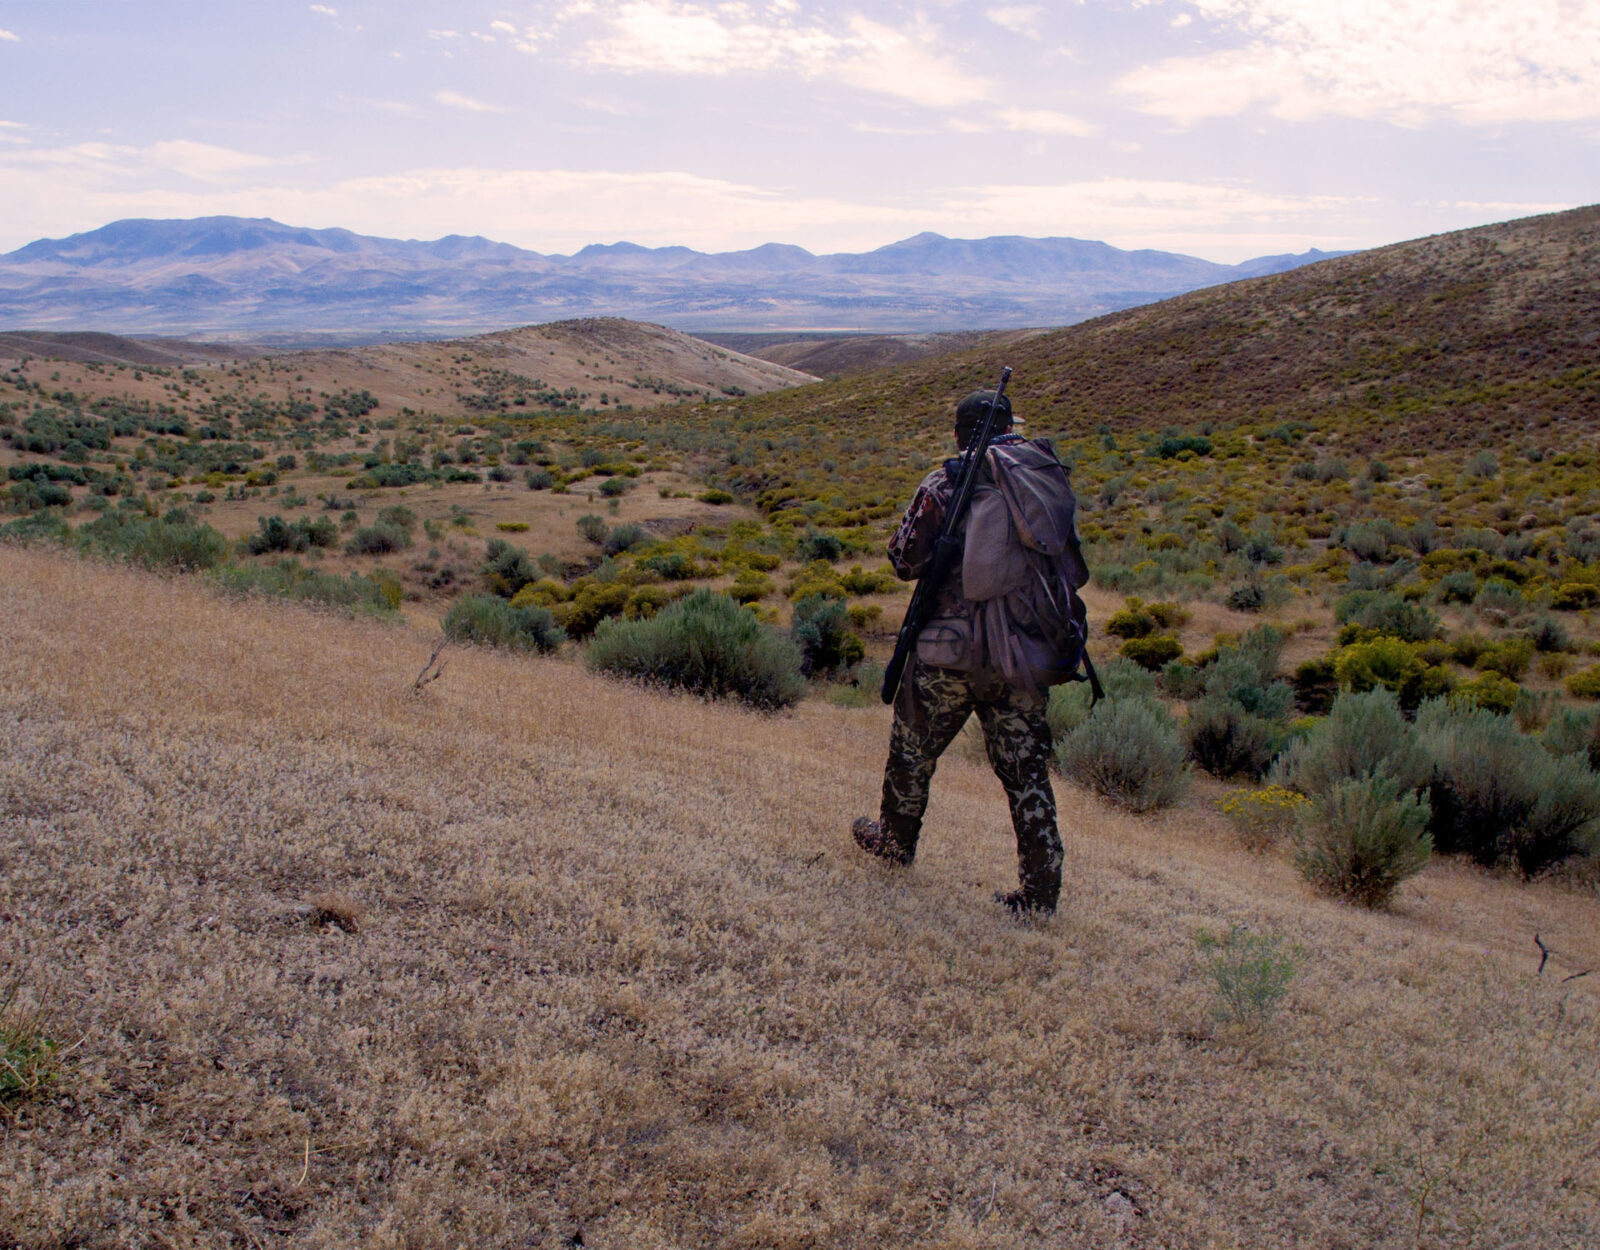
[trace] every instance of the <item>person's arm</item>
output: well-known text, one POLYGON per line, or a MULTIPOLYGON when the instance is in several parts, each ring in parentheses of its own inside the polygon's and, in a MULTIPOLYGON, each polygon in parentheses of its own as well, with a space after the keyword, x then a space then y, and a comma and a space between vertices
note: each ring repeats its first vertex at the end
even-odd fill
POLYGON ((941 468, 928 476, 919 487, 888 546, 888 557, 898 576, 904 581, 920 577, 930 558, 942 524, 949 493, 947 473, 941 468))

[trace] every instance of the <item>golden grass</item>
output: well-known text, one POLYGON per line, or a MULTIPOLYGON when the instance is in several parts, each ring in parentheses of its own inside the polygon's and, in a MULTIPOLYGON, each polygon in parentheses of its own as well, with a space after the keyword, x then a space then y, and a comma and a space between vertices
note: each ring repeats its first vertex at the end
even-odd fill
POLYGON ((987 771, 953 753, 940 770, 922 859, 904 874, 864 861, 849 843, 848 819, 875 807, 887 715, 811 702, 780 718, 630 690, 565 663, 460 651, 419 699, 408 688, 433 642, 425 633, 251 601, 45 551, 0 549, 0 975, 79 1047, 53 1094, 15 1106, 0 1125, 0 1245, 482 1247, 577 1244, 615 1247, 1592 1246, 1600 1236, 1599 899, 1439 864, 1406 887, 1393 914, 1369 914, 1308 896, 1282 861, 1239 851, 1202 784, 1188 809, 1132 820, 1060 784, 1070 886, 1056 920, 1018 928, 987 901, 1015 872, 1003 797, 987 771), (1280 933, 1309 951, 1307 969, 1264 1038, 1216 1025, 1192 935, 1237 923, 1280 933), (1536 930, 1557 954, 1537 977, 1536 930))

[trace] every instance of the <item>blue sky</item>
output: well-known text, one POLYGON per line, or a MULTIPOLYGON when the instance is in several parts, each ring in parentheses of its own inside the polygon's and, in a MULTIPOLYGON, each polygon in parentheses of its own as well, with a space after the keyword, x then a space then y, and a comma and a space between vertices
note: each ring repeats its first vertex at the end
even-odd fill
POLYGON ((721 251, 779 240, 821 251, 868 249, 927 229, 957 237, 1070 235, 1231 261, 1272 252, 1361 247, 1600 200, 1600 0, 1088 0, 1048 3, 564 0, 506 4, 144 0, 0 0, 0 251, 130 216, 242 215, 405 238, 477 233, 547 253, 621 239, 721 251))

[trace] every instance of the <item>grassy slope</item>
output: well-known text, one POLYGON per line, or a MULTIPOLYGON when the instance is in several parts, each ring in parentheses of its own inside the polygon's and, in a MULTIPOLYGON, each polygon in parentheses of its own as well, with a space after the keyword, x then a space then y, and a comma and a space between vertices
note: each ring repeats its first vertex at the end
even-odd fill
POLYGON ((31 550, 0 549, 0 918, 0 969, 78 1045, 56 1097, 7 1112, 0 1161, 0 1244, 71 1245, 558 1246, 581 1228, 585 1246, 1590 1246, 1600 1235, 1600 1093, 1593 1082, 1600 984, 1560 978, 1600 964, 1597 900, 1438 865, 1407 887, 1394 914, 1368 915, 1305 896, 1285 863, 1243 855, 1202 807, 1150 822, 1117 815, 1062 784, 1071 887, 1064 913, 1036 929, 1011 926, 986 901, 1014 872, 1003 799, 992 776, 956 755, 941 766, 923 860, 900 876, 858 858, 843 831, 875 799, 887 718, 813 703, 774 719, 613 686, 566 664, 460 652, 419 700, 407 691, 430 646, 427 636, 266 603, 225 604, 204 588, 31 550), (1255 1041, 1213 1024, 1192 933, 1235 923, 1285 933, 1308 950, 1307 969, 1275 1027, 1255 1041), (305 918, 318 902, 364 916, 353 934, 305 918), (1558 954, 1535 978, 1534 931, 1558 954))

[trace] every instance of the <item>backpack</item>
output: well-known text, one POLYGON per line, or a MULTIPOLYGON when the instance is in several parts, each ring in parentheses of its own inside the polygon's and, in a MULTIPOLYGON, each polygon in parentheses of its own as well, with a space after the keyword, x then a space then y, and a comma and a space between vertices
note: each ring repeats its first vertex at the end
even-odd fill
POLYGON ((1085 649, 1088 629, 1085 605, 1076 591, 1089 580, 1075 525, 1076 501, 1066 471, 1047 442, 1036 440, 993 444, 986 453, 986 471, 974 491, 966 527, 962 565, 964 596, 974 604, 972 654, 978 666, 1003 675, 1010 684, 1022 689, 1045 687, 1069 680, 1089 679, 1098 697, 1098 684, 1085 649))

